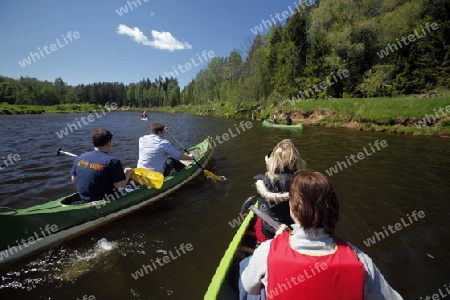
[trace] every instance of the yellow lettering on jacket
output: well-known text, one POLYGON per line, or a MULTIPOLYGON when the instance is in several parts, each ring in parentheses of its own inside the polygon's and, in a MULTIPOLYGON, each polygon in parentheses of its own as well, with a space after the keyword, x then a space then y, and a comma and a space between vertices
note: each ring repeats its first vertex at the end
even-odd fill
POLYGON ((87 160, 81 160, 79 161, 77 166, 81 168, 82 169, 84 169, 88 167, 89 163, 87 160))
POLYGON ((92 169, 99 171, 103 170, 105 167, 104 165, 92 163, 88 166, 92 169))

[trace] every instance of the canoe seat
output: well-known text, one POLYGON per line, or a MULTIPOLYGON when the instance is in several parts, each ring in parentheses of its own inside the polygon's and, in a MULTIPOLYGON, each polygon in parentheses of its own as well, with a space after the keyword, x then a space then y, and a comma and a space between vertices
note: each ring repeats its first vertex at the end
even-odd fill
POLYGON ((254 250, 253 248, 245 246, 240 246, 239 249, 240 250, 245 252, 249 254, 253 254, 254 250))
POLYGON ((65 198, 61 201, 61 204, 66 205, 73 205, 77 204, 86 203, 86 201, 82 201, 78 193, 73 194, 65 198))
POLYGON ((251 231, 247 230, 245 233, 245 235, 256 237, 256 235, 255 231, 251 231))

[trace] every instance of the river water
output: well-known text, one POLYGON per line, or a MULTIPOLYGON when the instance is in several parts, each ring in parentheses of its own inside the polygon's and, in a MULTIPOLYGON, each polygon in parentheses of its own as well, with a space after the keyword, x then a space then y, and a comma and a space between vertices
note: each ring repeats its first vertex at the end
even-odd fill
POLYGON ((302 132, 293 132, 261 127, 260 122, 253 122, 251 128, 237 130, 240 120, 178 114, 150 113, 150 123, 136 120, 137 113, 128 112, 98 113, 83 123, 81 119, 89 114, 67 114, 0 116, 0 206, 19 208, 47 202, 75 191, 69 180, 72 158, 55 156, 59 148, 78 154, 91 149, 90 134, 95 128, 104 127, 114 132, 112 153, 127 166, 136 167, 138 155, 138 137, 148 133, 151 122, 161 122, 167 125, 175 137, 187 147, 199 142, 209 135, 214 137, 228 133, 231 137, 228 141, 216 140, 217 148, 207 168, 216 174, 226 176, 229 181, 217 183, 200 176, 169 196, 136 212, 48 250, 6 266, 0 265, 0 299, 79 299, 161 299, 202 299, 221 257, 236 230, 230 224, 239 214, 241 202, 255 193, 253 176, 265 170, 264 155, 285 137, 292 140, 311 169, 326 173, 333 166, 338 172, 330 176, 340 202, 341 208, 337 234, 366 252, 373 260, 391 285, 406 299, 417 299, 439 293, 447 293, 445 287, 450 285, 449 195, 450 139, 410 136, 308 127, 302 132), (144 265, 149 265, 170 250, 174 259, 140 277, 135 273, 144 265), (61 138, 61 131, 69 128, 73 130, 61 138), (181 251, 182 243, 189 251, 181 251))

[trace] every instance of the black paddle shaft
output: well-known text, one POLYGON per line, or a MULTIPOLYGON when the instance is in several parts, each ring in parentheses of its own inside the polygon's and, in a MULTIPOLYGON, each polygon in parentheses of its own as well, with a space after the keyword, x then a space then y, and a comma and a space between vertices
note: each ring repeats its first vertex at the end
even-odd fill
MULTIPOLYGON (((167 131, 172 138, 179 144, 182 149, 183 147, 184 152, 186 152, 189 156, 190 154, 190 152, 181 144, 182 143, 178 141, 170 132, 170 131, 167 130, 167 131)), ((203 170, 205 170, 194 157, 193 158, 194 162, 203 170)))
POLYGON ((245 201, 244 202, 241 207, 241 213, 245 213, 249 210, 253 211, 255 215, 256 215, 265 221, 270 225, 277 231, 280 226, 280 224, 274 220, 268 215, 253 205, 253 204, 257 198, 258 197, 252 196, 245 201))

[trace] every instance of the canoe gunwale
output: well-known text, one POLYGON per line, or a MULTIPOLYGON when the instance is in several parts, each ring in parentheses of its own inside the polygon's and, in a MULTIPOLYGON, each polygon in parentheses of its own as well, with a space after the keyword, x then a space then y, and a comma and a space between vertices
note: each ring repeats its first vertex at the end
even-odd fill
POLYGON ((11 211, 3 212, 2 214, 12 213, 13 214, 17 214, 18 212, 18 210, 10 207, 5 206, 2 206, 1 205, 0 210, 3 209, 7 209, 11 211))
MULTIPOLYGON (((61 214, 60 219, 65 213, 69 214, 75 212, 82 215, 84 211, 96 214, 97 217, 88 220, 72 222, 73 226, 68 227, 64 227, 55 232, 40 239, 25 247, 21 244, 10 242, 4 243, 0 252, 10 251, 11 255, 4 255, 0 257, 0 264, 11 262, 45 248, 59 244, 65 239, 72 238, 85 233, 127 214, 131 213, 162 198, 183 186, 201 173, 204 170, 198 166, 193 162, 180 171, 180 176, 169 176, 165 178, 166 188, 162 187, 161 192, 157 191, 153 188, 142 186, 111 202, 104 199, 83 204, 62 204, 61 201, 76 194, 76 193, 42 204, 22 209, 18 209, 12 214, 5 212, 0 213, 0 219, 3 218, 5 225, 14 218, 21 218, 18 222, 23 223, 26 228, 28 225, 24 219, 28 217, 32 219, 46 218, 48 214, 53 212, 61 214), (101 214, 101 210, 106 206, 108 210, 113 209, 118 209, 107 214, 101 214), (19 247, 20 251, 13 253, 12 248, 19 247), (134 196, 133 192, 140 192, 134 196), (114 206, 107 206, 114 202, 114 206), (99 210, 99 205, 103 205, 99 210), (129 206, 125 205, 131 202, 129 206), (124 198, 122 202, 119 201, 124 198)), ((202 167, 206 167, 214 152, 211 141, 211 136, 189 149, 201 149, 201 157, 197 159, 202 167)), ((9 237, 9 240, 18 238, 9 237)), ((29 232, 33 232, 32 228, 29 232)))
POLYGON ((247 230, 251 222, 254 217, 254 213, 250 211, 241 224, 229 245, 220 261, 219 265, 216 270, 214 274, 206 292, 204 296, 204 300, 221 299, 223 298, 218 298, 224 288, 225 282, 228 277, 236 255, 239 250, 241 243, 245 236, 247 230))
POLYGON ((282 124, 275 124, 271 123, 266 120, 264 120, 263 119, 262 124, 263 127, 280 129, 287 130, 299 131, 303 130, 303 124, 301 123, 294 124, 290 125, 282 124))

